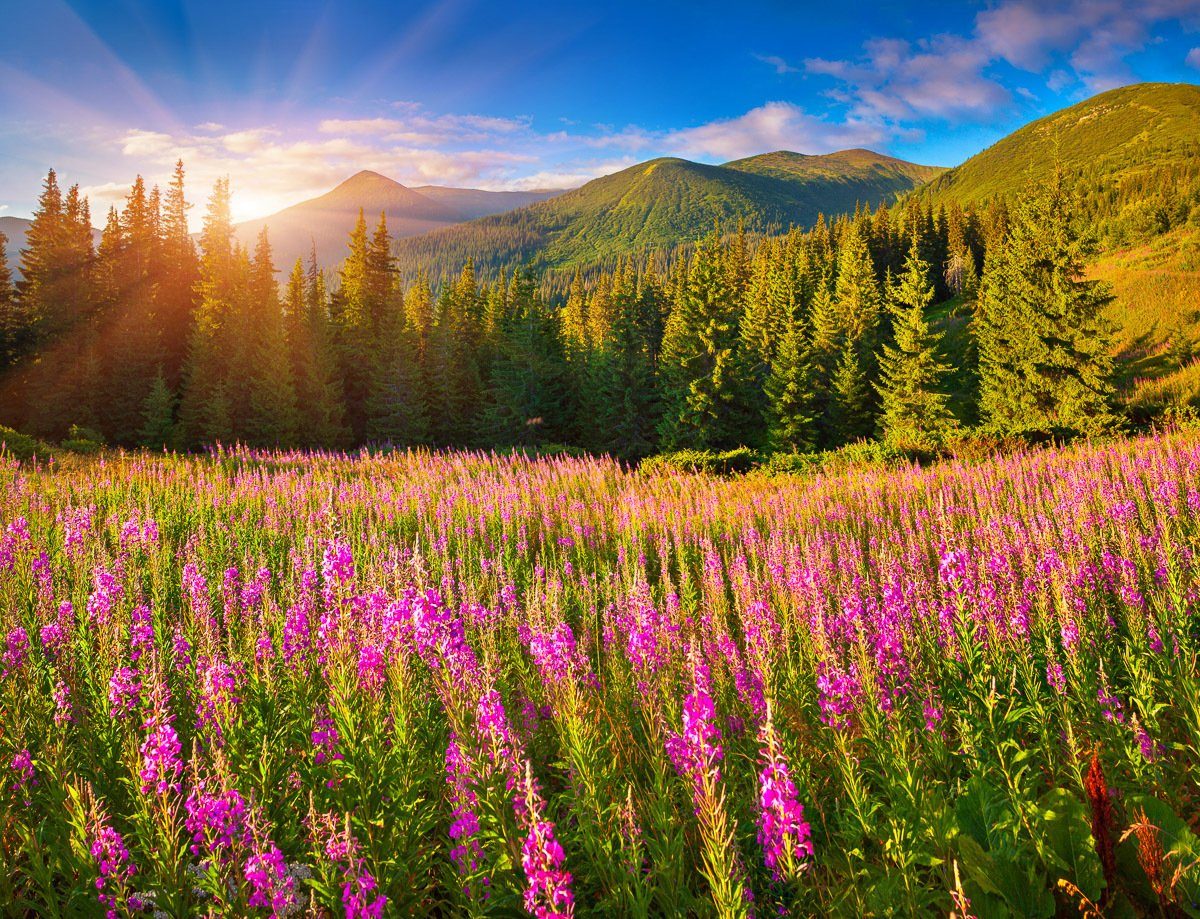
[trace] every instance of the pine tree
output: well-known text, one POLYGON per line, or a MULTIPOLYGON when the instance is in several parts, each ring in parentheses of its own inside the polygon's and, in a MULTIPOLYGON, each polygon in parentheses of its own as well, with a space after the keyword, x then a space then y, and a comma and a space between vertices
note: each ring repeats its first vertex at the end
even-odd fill
POLYGON ((431 341, 431 348, 434 386, 431 399, 434 409, 432 416, 434 437, 437 443, 449 446, 469 446, 475 443, 479 427, 477 413, 484 393, 484 384, 479 364, 481 338, 480 295, 472 262, 468 260, 456 281, 445 289, 440 300, 431 341))
POLYGON ((593 449, 630 459, 647 456, 656 443, 657 404, 653 361, 641 318, 642 303, 632 262, 623 261, 608 293, 609 322, 606 336, 590 351, 587 369, 588 406, 585 413, 584 442, 593 449))
POLYGON ((23 338, 25 327, 16 296, 12 273, 8 263, 7 248, 8 238, 0 232, 0 370, 6 369, 14 363, 24 347, 23 338))
POLYGON ((899 281, 891 292, 892 309, 895 315, 895 345, 885 345, 879 364, 881 381, 874 386, 882 401, 880 425, 886 440, 903 445, 927 448, 938 445, 953 426, 953 418, 947 406, 948 396, 940 391, 949 368, 938 361, 937 351, 943 336, 930 330, 924 312, 934 298, 934 291, 929 279, 929 265, 921 257, 917 241, 914 237, 899 281))
POLYGON ((869 437, 874 427, 874 411, 868 377, 862 352, 852 343, 848 342, 844 347, 831 382, 832 396, 831 432, 837 443, 844 444, 869 437))
POLYGON ((534 293, 532 278, 525 270, 514 274, 510 306, 487 389, 486 408, 480 420, 480 433, 486 442, 499 445, 535 446, 557 440, 562 427, 564 398, 563 380, 565 368, 555 317, 534 293))
POLYGON ((156 378, 143 406, 143 422, 139 435, 140 445, 158 450, 173 443, 175 438, 174 413, 174 397, 160 373, 156 378))
POLYGON ((257 240, 246 299, 252 321, 249 325, 251 366, 246 380, 248 388, 248 413, 242 424, 248 444, 261 447, 289 447, 297 442, 299 422, 293 371, 275 277, 271 247, 265 226, 257 240))
POLYGON ((292 355, 300 416, 299 434, 301 443, 307 447, 333 449, 345 447, 350 443, 350 432, 346 424, 344 400, 329 328, 327 295, 324 277, 319 267, 314 244, 306 271, 298 259, 289 282, 287 298, 288 330, 288 347, 292 355))
POLYGON ((774 450, 784 452, 806 452, 815 448, 817 436, 816 423, 817 418, 815 385, 816 375, 810 343, 803 325, 793 317, 780 344, 764 387, 767 404, 767 444, 774 450))
POLYGON ((1104 284, 1084 279, 1085 266, 1094 246, 1080 227, 1078 203, 1066 188, 1060 169, 1051 183, 1040 188, 1032 185, 1013 207, 1006 240, 989 249, 974 326, 979 350, 981 412, 989 426, 1004 432, 1048 435, 1065 430, 1093 434, 1110 431, 1116 424, 1113 406, 1111 328, 1103 311, 1112 298, 1104 284))
POLYGON ((232 436, 233 427, 229 398, 225 386, 229 362, 228 345, 230 336, 229 323, 237 290, 228 179, 218 179, 208 205, 200 241, 202 253, 198 285, 199 303, 195 311, 189 338, 184 390, 181 402, 177 437, 183 447, 227 439, 232 436))
POLYGON ((176 164, 172 180, 165 195, 161 224, 161 270, 158 281, 158 321, 161 331, 163 369, 168 386, 178 386, 181 380, 193 314, 196 306, 196 292, 199 281, 199 270, 195 245, 189 230, 187 213, 190 206, 185 199, 184 166, 181 159, 176 164))
POLYGON ((366 436, 366 405, 375 374, 374 361, 378 317, 382 308, 378 301, 383 287, 377 250, 373 251, 362 209, 350 237, 349 253, 341 268, 339 289, 334 296, 333 325, 340 375, 343 382, 348 421, 356 441, 361 442, 366 436))
POLYGON ((739 305, 729 285, 718 237, 714 233, 697 249, 666 326, 661 362, 663 415, 659 428, 666 449, 735 447, 747 442, 753 416, 745 403, 746 389, 738 346, 739 305))

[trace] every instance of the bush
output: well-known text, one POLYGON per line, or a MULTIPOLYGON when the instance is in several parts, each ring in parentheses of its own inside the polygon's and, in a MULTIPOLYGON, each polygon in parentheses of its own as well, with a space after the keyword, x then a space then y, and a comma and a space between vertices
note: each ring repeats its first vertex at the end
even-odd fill
POLYGON ((104 444, 96 441, 84 438, 69 438, 60 442, 60 448, 71 453, 83 455, 91 455, 97 453, 104 448, 104 444))
POLYGON ((45 444, 28 435, 23 434, 5 426, 0 426, 0 442, 3 448, 3 452, 23 462, 29 461, 35 457, 42 459, 49 459, 52 455, 51 449, 45 444))
POLYGON ((721 452, 706 450, 685 450, 648 457, 640 463, 639 470, 647 474, 687 473, 726 476, 747 473, 759 463, 759 456, 748 447, 740 447, 732 450, 721 452))
POLYGON ((811 475, 820 471, 826 455, 821 453, 812 453, 782 452, 771 454, 764 459, 754 471, 758 475, 769 478, 774 477, 811 475))

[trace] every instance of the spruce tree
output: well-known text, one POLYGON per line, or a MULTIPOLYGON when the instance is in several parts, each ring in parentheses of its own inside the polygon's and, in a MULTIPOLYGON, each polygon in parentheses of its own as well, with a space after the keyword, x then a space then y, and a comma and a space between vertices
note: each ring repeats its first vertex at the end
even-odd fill
POLYGON ((1112 298, 1106 285, 1085 279, 1084 271, 1094 245, 1082 229, 1077 202, 1066 187, 1060 169, 1051 182, 1041 187, 1032 186, 1017 200, 1009 217, 1009 231, 1003 242, 989 248, 974 325, 979 351, 981 413, 989 426, 1005 433, 1049 435, 1060 432, 1103 433, 1115 427, 1111 327, 1103 311, 1112 298))
POLYGON ((291 447, 297 442, 299 422, 293 371, 275 277, 272 252, 265 226, 257 240, 246 299, 252 320, 249 324, 251 366, 246 381, 248 388, 248 413, 243 423, 247 442, 259 447, 291 447))
POLYGON ((0 370, 6 369, 14 363, 23 349, 24 324, 22 320, 7 254, 7 237, 0 232, 0 370))
POLYGON ((631 459, 643 457, 651 453, 656 441, 657 406, 652 355, 641 318, 642 304, 636 275, 632 263, 627 260, 622 262, 608 292, 609 323, 605 337, 596 343, 590 354, 587 384, 589 397, 585 417, 585 441, 592 449, 631 459))
POLYGON ((229 322, 237 289, 228 179, 219 179, 215 184, 204 221, 200 244, 203 255, 200 262, 198 290, 199 302, 194 314, 189 338, 184 390, 181 401, 177 438, 181 445, 188 446, 229 439, 232 434, 232 421, 229 400, 224 384, 228 368, 229 322))
POLYGON ((153 449, 159 449, 173 444, 175 439, 174 412, 174 397, 161 373, 156 377, 143 406, 143 423, 139 433, 139 441, 142 446, 153 449))
POLYGON ((943 335, 930 330, 924 312, 934 298, 934 290, 929 278, 929 264, 922 259, 917 242, 914 237, 898 283, 891 291, 891 305, 895 318, 895 345, 885 345, 879 362, 880 380, 874 387, 881 397, 882 409, 879 423, 885 439, 902 445, 929 448, 940 444, 953 425, 953 418, 947 406, 948 397, 941 389, 949 368, 938 360, 937 352, 943 335))
POLYGON ((810 343, 804 326, 793 317, 780 343, 764 386, 767 406, 767 444, 771 449, 782 452, 806 452, 815 448, 817 436, 816 423, 817 418, 815 385, 816 375, 810 343))
POLYGON ((747 443, 753 415, 746 404, 746 390, 739 350, 739 305, 729 284, 718 236, 714 233, 696 250, 666 326, 661 363, 663 414, 659 429, 666 449, 724 449, 747 443))

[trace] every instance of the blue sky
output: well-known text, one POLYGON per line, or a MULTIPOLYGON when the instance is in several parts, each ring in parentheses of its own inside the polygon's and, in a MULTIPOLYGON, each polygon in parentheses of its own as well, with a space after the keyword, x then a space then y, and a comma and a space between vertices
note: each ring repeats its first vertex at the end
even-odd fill
POLYGON ((62 0, 0 0, 0 215, 29 215, 44 171, 51 165, 90 195, 97 224, 137 173, 164 182, 176 157, 186 160, 191 199, 202 202, 214 178, 231 176, 238 218, 257 216, 322 192, 360 168, 373 168, 409 185, 449 184, 491 188, 565 187, 661 154, 717 162, 780 148, 815 154, 859 145, 929 164, 954 165, 1026 121, 1113 86, 1144 80, 1200 82, 1200 0, 993 0, 987 3, 889 2, 629 2, 583 3, 565 0, 504 4, 467 0, 373 3, 296 0, 255 4, 228 0, 69 2, 62 0))

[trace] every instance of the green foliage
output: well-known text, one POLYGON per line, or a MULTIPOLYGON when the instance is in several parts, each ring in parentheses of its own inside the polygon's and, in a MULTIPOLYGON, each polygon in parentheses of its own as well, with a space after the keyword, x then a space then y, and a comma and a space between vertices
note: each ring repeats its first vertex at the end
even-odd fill
POLYGON ((1091 434, 1107 432, 1115 426, 1110 328, 1102 312, 1111 299, 1106 289, 1084 278, 1084 265, 1091 245, 1060 177, 1048 187, 1030 190, 1014 207, 1009 235, 989 256, 982 283, 975 328, 980 358, 981 410, 988 424, 1003 432, 1050 434, 1057 431, 1076 431, 1091 434))
POLYGON ((645 474, 652 475, 667 473, 682 473, 715 475, 724 476, 748 472, 753 468, 759 455, 745 446, 731 450, 725 451, 699 450, 684 450, 661 454, 646 458, 639 465, 639 470, 645 474))
POLYGON ((53 454, 51 448, 34 438, 4 426, 0 426, 0 449, 5 454, 23 462, 35 459, 50 459, 53 454))
POLYGON ((924 314, 935 296, 928 278, 929 265, 921 258, 914 239, 900 280, 890 293, 895 320, 894 345, 885 344, 879 360, 880 381, 874 385, 882 401, 879 424, 886 440, 925 448, 940 443, 953 426, 954 420, 948 408, 949 396, 941 390, 949 368, 939 360, 938 352, 943 336, 930 330, 924 314))

